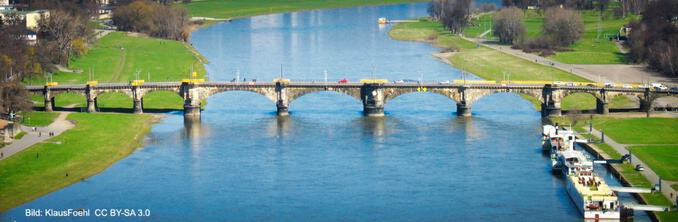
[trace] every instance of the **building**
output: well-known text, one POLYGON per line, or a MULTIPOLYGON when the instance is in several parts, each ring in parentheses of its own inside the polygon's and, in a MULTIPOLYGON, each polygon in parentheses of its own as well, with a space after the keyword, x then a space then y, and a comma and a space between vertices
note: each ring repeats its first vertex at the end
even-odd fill
POLYGON ((36 31, 38 28, 38 23, 42 16, 48 17, 49 15, 49 11, 45 10, 26 11, 6 10, 0 10, 0 18, 4 18, 5 15, 11 13, 17 13, 25 22, 25 27, 30 30, 36 31))
POLYGON ((0 143, 9 143, 13 141, 15 136, 20 132, 20 131, 17 124, 13 124, 15 122, 2 119, 0 119, 0 143))
POLYGON ((25 12, 24 17, 26 24, 26 28, 32 30, 37 30, 38 28, 38 23, 42 15, 43 16, 48 17, 49 15, 49 11, 45 10, 34 10, 36 11, 31 11, 25 12))

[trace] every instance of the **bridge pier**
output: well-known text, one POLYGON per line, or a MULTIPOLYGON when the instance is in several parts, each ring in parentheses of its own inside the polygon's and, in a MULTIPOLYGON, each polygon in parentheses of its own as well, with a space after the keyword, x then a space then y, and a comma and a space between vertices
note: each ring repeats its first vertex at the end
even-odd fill
POLYGON ((361 97, 363 105, 363 114, 366 116, 373 117, 384 116, 384 111, 385 97, 384 90, 380 86, 380 84, 364 84, 361 88, 361 97))
POLYGON ((466 103, 464 102, 460 103, 457 103, 457 116, 460 116, 467 117, 471 116, 471 107, 466 105, 466 103))
POLYGON ((55 98, 53 97, 46 96, 45 99, 44 103, 44 107, 46 112, 52 112, 54 107, 55 107, 55 98))
POLYGON ((87 112, 92 113, 96 112, 97 108, 97 101, 96 97, 94 98, 88 98, 87 101, 87 112))
POLYGON ((133 102, 133 110, 135 114, 142 114, 143 112, 143 99, 135 99, 133 102))
POLYGON ((201 106, 188 103, 184 105, 184 117, 191 118, 200 118, 201 114, 201 106))
POLYGON ((596 105, 596 111, 598 114, 602 114, 605 115, 609 114, 609 106, 608 102, 597 100, 596 105))
POLYGON ((97 104, 96 97, 93 92, 92 86, 88 84, 86 87, 85 91, 87 102, 87 112, 91 113, 96 112, 97 104))
POLYGON ((286 105, 282 104, 281 105, 281 101, 278 101, 277 105, 276 103, 277 109, 277 115, 280 116, 287 116, 289 115, 288 108, 286 105))
POLYGON ((51 96, 50 88, 48 86, 44 86, 43 90, 44 102, 44 107, 46 112, 51 112, 53 111, 54 103, 54 98, 52 97, 51 96))
POLYGON ((541 108, 542 117, 559 116, 563 115, 562 114, 562 111, 559 104, 558 105, 552 104, 543 104, 542 103, 541 108))
POLYGON ((280 116, 288 116, 289 114, 288 108, 289 106, 289 101, 287 97, 287 91, 285 88, 285 83, 283 82, 275 82, 276 101, 277 115, 280 116))

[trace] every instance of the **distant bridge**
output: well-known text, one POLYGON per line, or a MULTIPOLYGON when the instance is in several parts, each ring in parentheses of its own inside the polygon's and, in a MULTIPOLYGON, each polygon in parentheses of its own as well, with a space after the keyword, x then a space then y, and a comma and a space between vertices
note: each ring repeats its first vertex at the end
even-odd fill
POLYGON ((75 93, 83 95, 87 100, 87 112, 97 112, 97 96, 109 92, 120 92, 132 97, 134 113, 143 113, 143 96, 154 91, 168 91, 176 93, 184 99, 184 115, 188 117, 199 117, 201 112, 200 102, 215 94, 227 91, 248 91, 258 93, 273 101, 276 105, 278 115, 288 115, 289 104, 294 100, 306 94, 325 91, 333 91, 351 96, 363 104, 363 113, 368 116, 384 116, 384 107, 387 102, 401 95, 414 92, 427 92, 440 94, 455 101, 457 105, 457 116, 471 116, 471 106, 481 98, 490 94, 507 92, 527 94, 541 101, 541 110, 542 116, 561 116, 561 102, 565 96, 576 93, 587 93, 592 95, 597 99, 596 113, 605 114, 609 113, 608 105, 611 99, 618 95, 629 95, 638 97, 640 101, 640 111, 647 111, 651 109, 652 103, 655 99, 661 97, 678 95, 678 91, 672 90, 658 90, 647 88, 613 88, 590 86, 565 86, 549 84, 540 85, 532 84, 481 84, 407 83, 342 83, 308 82, 206 82, 199 83, 182 82, 153 82, 136 85, 122 83, 116 84, 37 86, 27 86, 28 90, 34 94, 40 94, 44 96, 45 111, 53 111, 55 95, 63 93, 75 93))

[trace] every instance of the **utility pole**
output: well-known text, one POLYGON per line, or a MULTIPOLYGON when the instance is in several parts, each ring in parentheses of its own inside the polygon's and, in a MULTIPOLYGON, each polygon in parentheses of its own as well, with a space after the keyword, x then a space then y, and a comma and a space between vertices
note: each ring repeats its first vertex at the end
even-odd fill
POLYGON ((324 70, 324 79, 326 86, 328 82, 328 75, 327 70, 324 70))

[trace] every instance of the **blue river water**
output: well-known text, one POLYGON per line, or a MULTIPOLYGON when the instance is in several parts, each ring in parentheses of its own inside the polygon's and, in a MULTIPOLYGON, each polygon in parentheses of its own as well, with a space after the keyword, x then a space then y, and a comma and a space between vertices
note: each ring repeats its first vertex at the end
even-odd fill
MULTIPOLYGON (((456 118, 454 102, 438 94, 418 93, 404 95, 386 104, 386 116, 382 118, 363 118, 361 103, 348 96, 330 92, 309 94, 290 104, 290 117, 276 117, 275 104, 258 94, 246 92, 226 92, 211 97, 200 122, 185 122, 180 112, 170 114, 151 129, 144 146, 98 175, 44 196, 0 215, 1 221, 108 220, 176 221, 180 220, 225 221, 577 221, 581 218, 565 191, 564 181, 550 173, 549 159, 540 153, 541 117, 530 103, 513 94, 495 94, 483 98, 472 106, 473 118, 456 118), (151 217, 26 218, 25 209, 60 209, 72 208, 101 209, 149 209, 151 217)), ((389 26, 379 27, 376 18, 405 19, 426 15, 426 4, 403 4, 398 5, 311 11, 244 18, 202 29, 194 33, 192 43, 211 63, 206 66, 211 80, 230 80, 236 77, 269 81, 279 75, 281 64, 286 79, 324 79, 325 69, 329 79, 348 79, 355 81, 364 78, 447 80, 460 78, 460 71, 430 56, 438 50, 425 43, 393 41, 388 35, 389 26)), ((619 183, 599 169, 611 183, 619 183)), ((641 216, 636 221, 647 220, 641 216)))

